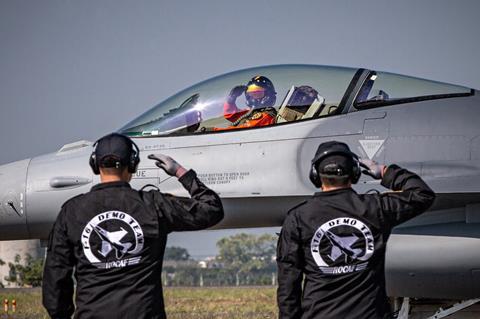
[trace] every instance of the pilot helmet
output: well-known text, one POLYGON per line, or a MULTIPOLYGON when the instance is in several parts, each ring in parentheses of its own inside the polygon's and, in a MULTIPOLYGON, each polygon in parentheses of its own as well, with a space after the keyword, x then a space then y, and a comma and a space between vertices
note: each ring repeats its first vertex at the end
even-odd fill
POLYGON ((297 87, 289 102, 288 103, 289 106, 310 106, 318 96, 318 92, 310 86, 308 86, 304 85, 304 86, 297 87))
POLYGON ((245 94, 247 105, 253 108, 260 108, 273 107, 276 101, 276 93, 273 84, 267 77, 263 76, 255 76, 248 82, 245 94))

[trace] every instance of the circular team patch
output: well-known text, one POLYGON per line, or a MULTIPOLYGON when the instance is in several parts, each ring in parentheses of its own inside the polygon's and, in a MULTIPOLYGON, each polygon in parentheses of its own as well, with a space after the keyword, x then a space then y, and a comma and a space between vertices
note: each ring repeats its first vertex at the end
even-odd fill
POLYGON ((312 256, 322 273, 337 275, 354 272, 366 269, 368 265, 368 261, 374 252, 374 240, 373 235, 369 227, 358 219, 346 217, 331 220, 320 226, 315 233, 311 241, 311 252, 312 256))
POLYGON ((141 257, 137 255, 142 251, 144 243, 144 238, 143 231, 139 223, 132 217, 128 214, 120 211, 107 211, 94 217, 88 222, 83 231, 81 237, 81 241, 85 257, 95 266, 99 268, 119 268, 140 263, 141 257))

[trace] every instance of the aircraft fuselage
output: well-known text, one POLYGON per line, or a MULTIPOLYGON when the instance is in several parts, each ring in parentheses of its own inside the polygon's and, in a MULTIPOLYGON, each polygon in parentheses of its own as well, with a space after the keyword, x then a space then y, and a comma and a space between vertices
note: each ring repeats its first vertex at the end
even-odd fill
MULTIPOLYGON (((130 184, 138 189, 148 184, 154 185, 164 192, 187 196, 186 192, 177 180, 168 176, 146 157, 153 153, 162 153, 172 157, 188 168, 194 169, 202 181, 220 194, 225 207, 225 219, 214 228, 230 228, 280 226, 288 210, 317 191, 309 181, 310 162, 318 145, 329 140, 344 141, 359 156, 387 164, 396 163, 421 175, 437 194, 437 199, 430 211, 398 227, 389 242, 386 265, 389 293, 394 296, 441 298, 468 298, 480 295, 480 178, 480 125, 480 101, 477 90, 461 96, 407 101, 402 103, 356 110, 354 103, 370 74, 364 70, 364 82, 352 86, 342 100, 344 110, 339 114, 258 128, 199 134, 131 136, 140 148, 141 163, 130 184)), ((7 240, 34 238, 46 239, 62 204, 69 198, 88 191, 100 179, 91 172, 88 162, 92 149, 90 142, 79 142, 65 146, 57 152, 1 166, 0 240, 7 240)), ((359 194, 371 191, 387 191, 376 181, 365 175, 354 188, 359 194)))

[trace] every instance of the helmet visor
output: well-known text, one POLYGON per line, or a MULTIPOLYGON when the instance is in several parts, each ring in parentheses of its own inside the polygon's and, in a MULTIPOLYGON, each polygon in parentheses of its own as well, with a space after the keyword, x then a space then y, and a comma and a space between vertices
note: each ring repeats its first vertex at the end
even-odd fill
POLYGON ((246 91, 246 94, 252 98, 255 99, 261 99, 265 96, 266 92, 266 89, 257 85, 253 84, 249 85, 246 91))

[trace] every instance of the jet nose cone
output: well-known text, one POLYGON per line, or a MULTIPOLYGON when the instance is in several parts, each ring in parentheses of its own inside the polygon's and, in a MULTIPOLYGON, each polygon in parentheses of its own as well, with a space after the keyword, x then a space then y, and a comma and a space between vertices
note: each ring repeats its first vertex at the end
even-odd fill
POLYGON ((26 194, 26 179, 27 171, 30 160, 28 159, 0 166, 0 240, 16 239, 22 236, 25 238, 28 234, 26 223, 26 213, 25 208, 26 194))

